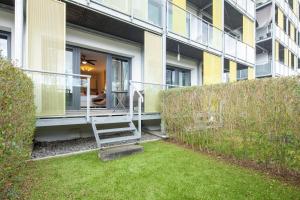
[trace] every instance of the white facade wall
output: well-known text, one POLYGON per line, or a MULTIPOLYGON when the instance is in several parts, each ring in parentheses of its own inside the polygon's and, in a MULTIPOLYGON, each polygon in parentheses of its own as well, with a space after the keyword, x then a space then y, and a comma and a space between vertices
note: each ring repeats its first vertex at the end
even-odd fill
POLYGON ((15 59, 14 50, 14 41, 15 43, 14 35, 15 31, 14 30, 14 15, 13 11, 1 9, 0 7, 0 30, 3 31, 10 32, 11 34, 11 57, 13 61, 15 59))
POLYGON ((66 41, 68 45, 72 45, 93 50, 100 51, 106 53, 110 53, 115 55, 127 57, 132 59, 132 80, 137 81, 143 81, 142 73, 143 65, 142 46, 136 43, 131 42, 122 40, 123 39, 114 38, 94 32, 91 32, 77 28, 71 27, 67 27, 66 32, 66 41))

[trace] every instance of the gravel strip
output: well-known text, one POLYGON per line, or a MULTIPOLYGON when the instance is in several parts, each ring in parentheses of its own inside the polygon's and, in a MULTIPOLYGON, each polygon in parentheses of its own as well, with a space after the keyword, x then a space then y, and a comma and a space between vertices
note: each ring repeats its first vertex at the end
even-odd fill
MULTIPOLYGON (((96 142, 94 137, 89 137, 91 138, 83 138, 65 141, 45 142, 38 142, 34 144, 34 146, 32 154, 32 159, 41 158, 51 156, 59 155, 68 153, 72 153, 80 151, 92 150, 97 148, 96 142)), ((143 133, 142 136, 141 141, 148 141, 157 139, 161 139, 161 138, 147 133, 143 133)), ((108 144, 102 145, 105 147, 116 145, 131 143, 135 142, 135 140, 129 140, 131 141, 123 142, 119 142, 108 144)))

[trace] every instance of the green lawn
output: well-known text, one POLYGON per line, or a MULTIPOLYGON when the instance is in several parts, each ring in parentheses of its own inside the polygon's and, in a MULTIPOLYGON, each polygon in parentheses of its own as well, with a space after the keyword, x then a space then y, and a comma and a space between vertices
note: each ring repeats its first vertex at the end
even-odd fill
POLYGON ((97 152, 94 152, 78 155, 34 162, 29 171, 32 176, 37 177, 33 186, 30 199, 43 199, 47 200, 60 199, 103 199, 107 200, 126 199, 130 200, 141 199, 151 200, 156 199, 182 200, 191 199, 290 199, 300 199, 300 188, 287 186, 277 181, 267 178, 252 171, 244 169, 217 161, 209 157, 175 145, 163 142, 156 142, 144 144, 145 152, 140 154, 105 163, 100 161, 97 157, 97 152))

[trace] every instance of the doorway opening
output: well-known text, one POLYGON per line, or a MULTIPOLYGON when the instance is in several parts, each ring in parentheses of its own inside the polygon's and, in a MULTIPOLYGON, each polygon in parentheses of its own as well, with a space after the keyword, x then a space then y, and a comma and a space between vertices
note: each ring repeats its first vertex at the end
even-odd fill
MULTIPOLYGON (((103 53, 93 51, 84 49, 81 49, 80 54, 80 74, 83 75, 89 75, 91 76, 90 83, 90 94, 91 98, 90 107, 93 108, 107 108, 106 81, 107 56, 107 55, 103 53)), ((86 100, 87 102, 87 89, 88 88, 85 87, 81 88, 81 107, 83 107, 87 105, 86 100)))
MULTIPOLYGON (((129 106, 129 87, 131 59, 98 51, 76 47, 68 47, 66 51, 66 73, 75 74, 87 75, 91 76, 90 83, 90 108, 96 110, 127 110, 129 106)), ((66 94, 66 104, 67 110, 78 110, 86 108, 88 99, 87 96, 87 87, 82 87, 78 88, 72 87, 66 94)))

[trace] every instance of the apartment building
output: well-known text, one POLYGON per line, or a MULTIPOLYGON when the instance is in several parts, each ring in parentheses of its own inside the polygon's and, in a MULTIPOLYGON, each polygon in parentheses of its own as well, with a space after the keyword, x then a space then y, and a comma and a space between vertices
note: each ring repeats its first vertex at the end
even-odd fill
POLYGON ((256 3, 257 29, 256 27, 256 78, 269 77, 289 76, 299 74, 300 70, 300 34, 299 25, 300 13, 299 0, 257 0, 256 3))
POLYGON ((142 127, 150 127, 160 121, 159 108, 159 91, 180 86, 205 85, 251 79, 255 79, 255 17, 255 2, 251 0, 93 0, 0 0, 0 48, 3 56, 11 59, 31 77, 35 85, 35 102, 37 109, 37 140, 68 139, 85 136, 94 132, 99 147, 103 143, 140 138, 142 127), (127 136, 100 140, 98 134, 125 132, 132 132, 133 136, 127 136), (128 124, 128 127, 116 127, 99 130, 99 125, 128 124))

